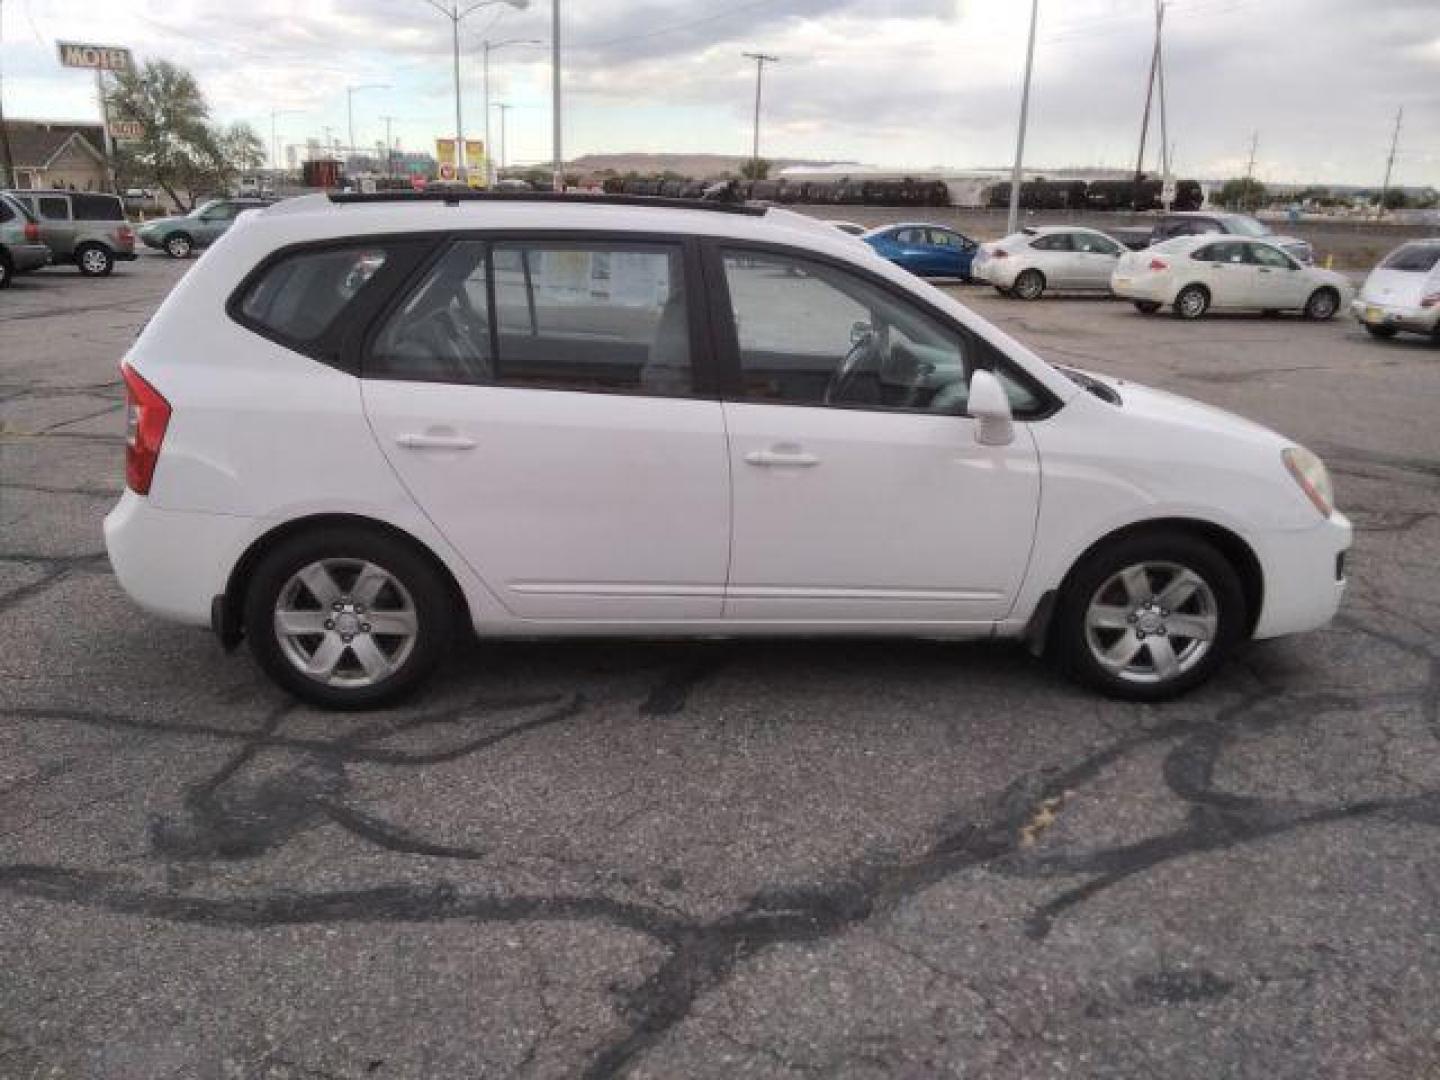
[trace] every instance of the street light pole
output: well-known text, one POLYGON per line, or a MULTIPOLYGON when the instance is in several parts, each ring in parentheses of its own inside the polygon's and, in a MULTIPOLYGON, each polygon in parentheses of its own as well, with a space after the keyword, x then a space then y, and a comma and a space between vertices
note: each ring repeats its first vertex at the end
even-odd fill
POLYGON ((537 39, 510 39, 497 42, 482 41, 483 67, 483 88, 485 127, 485 184, 487 188, 493 185, 495 177, 494 172, 490 128, 490 53, 495 50, 512 45, 541 45, 545 43, 537 39))
POLYGON ((1009 207, 1007 222, 1007 235, 1017 230, 1024 149, 1028 112, 1039 0, 1033 0, 1028 40, 1015 160, 1012 172, 1009 207))
POLYGON ((500 129, 501 133, 499 166, 502 171, 506 164, 506 142, 507 116, 508 112, 513 106, 506 103, 495 103, 495 108, 500 109, 501 119, 500 129))
POLYGON ((385 161, 385 173, 387 181, 393 179, 394 172, 393 165, 394 160, 391 122, 397 118, 390 115, 384 115, 380 117, 385 123, 386 129, 385 146, 386 150, 385 161))
POLYGON ((463 130, 462 101, 460 74, 460 24, 467 17, 479 9, 499 3, 503 3, 517 10, 526 10, 530 0, 477 0, 462 7, 460 0, 452 0, 447 7, 436 0, 423 0, 430 6, 452 21, 452 50, 455 105, 455 125, 456 141, 455 146, 457 177, 463 181, 466 179, 465 150, 463 130))
POLYGON ((752 155, 752 180, 759 180, 759 140, 762 85, 764 64, 778 62, 778 56, 761 53, 747 53, 741 54, 745 57, 756 61, 756 77, 752 155))
POLYGON ((552 0, 552 118, 553 164, 552 190, 559 192, 564 192, 562 138, 561 45, 560 0, 552 0))
POLYGON ((362 84, 346 87, 347 95, 347 112, 348 146, 349 152, 353 154, 357 148, 355 137, 353 118, 353 94, 358 91, 370 89, 388 89, 390 84, 362 84))

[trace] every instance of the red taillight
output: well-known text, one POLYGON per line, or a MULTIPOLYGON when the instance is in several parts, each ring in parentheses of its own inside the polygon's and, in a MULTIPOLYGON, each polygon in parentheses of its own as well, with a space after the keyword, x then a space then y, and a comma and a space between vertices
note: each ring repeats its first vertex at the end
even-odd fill
POLYGON ((1421 307, 1427 309, 1433 307, 1440 306, 1440 292, 1436 292, 1424 297, 1421 302, 1421 307))
POLYGON ((127 225, 122 225, 117 229, 115 234, 117 242, 123 245, 127 245, 133 243, 135 234, 131 228, 127 225))
POLYGON ((24 236, 27 243, 39 243, 41 239, 40 229, 37 223, 32 221, 26 221, 24 228, 24 236))
POLYGON ((1168 263, 1159 258, 1151 258, 1148 268, 1153 271, 1163 271, 1168 269, 1168 263))
POLYGON ((127 364, 122 364, 121 369, 126 389, 126 483, 136 494, 145 495, 149 491, 172 409, 166 399, 127 364))

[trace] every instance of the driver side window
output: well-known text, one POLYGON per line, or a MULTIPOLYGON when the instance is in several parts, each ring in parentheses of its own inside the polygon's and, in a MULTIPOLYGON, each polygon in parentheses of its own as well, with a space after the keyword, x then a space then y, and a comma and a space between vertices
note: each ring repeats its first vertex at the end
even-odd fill
MULTIPOLYGON (((946 325, 883 288, 834 266, 788 255, 727 249, 722 252, 725 277, 735 322, 743 400, 805 406, 824 406, 957 414, 965 412, 970 375, 976 367, 997 368, 995 351, 983 342, 946 325)), ((1018 414, 1039 408, 1041 398, 999 369, 1018 414)))

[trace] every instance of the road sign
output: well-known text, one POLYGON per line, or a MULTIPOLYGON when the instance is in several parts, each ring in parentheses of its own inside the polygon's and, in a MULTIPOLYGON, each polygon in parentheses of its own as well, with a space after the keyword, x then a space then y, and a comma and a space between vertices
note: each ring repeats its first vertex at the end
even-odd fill
POLYGON ((88 43, 65 41, 57 41, 57 47, 61 64, 67 67, 119 72, 129 70, 134 66, 129 48, 97 45, 88 43))
POLYGON ((143 123, 136 121, 115 120, 110 123, 109 128, 112 138, 118 142, 137 141, 144 138, 145 130, 143 123))

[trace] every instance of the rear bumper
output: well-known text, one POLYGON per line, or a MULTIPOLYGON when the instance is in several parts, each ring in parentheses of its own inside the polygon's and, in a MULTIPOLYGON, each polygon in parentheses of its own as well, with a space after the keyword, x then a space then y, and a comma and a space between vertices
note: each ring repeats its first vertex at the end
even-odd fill
POLYGON ((224 592, 231 572, 251 537, 255 521, 245 517, 157 509, 146 499, 127 489, 104 522, 104 538, 111 565, 122 587, 138 605, 152 613, 190 625, 210 626, 212 598, 224 592))
POLYGON ((1388 305, 1357 298, 1351 302, 1351 312, 1362 324, 1379 326, 1425 334, 1435 334, 1440 327, 1440 307, 1427 308, 1388 305))
POLYGON ((1313 630, 1327 624, 1337 612, 1346 587, 1347 569, 1344 558, 1350 549, 1353 535, 1350 523, 1342 514, 1336 512, 1311 529, 1268 533, 1254 539, 1264 578, 1264 598, 1253 636, 1260 639, 1313 630))
POLYGON ((1117 273, 1112 276, 1110 283, 1111 291, 1119 298, 1169 304, 1173 299, 1173 286, 1169 278, 1150 273, 1133 276, 1117 273))
POLYGON ((25 272, 43 267, 50 263, 52 255, 51 250, 43 244, 21 244, 10 246, 6 249, 11 259, 13 268, 17 272, 25 272))
POLYGON ((138 259, 138 255, 133 249, 128 251, 122 250, 113 251, 113 257, 118 261, 126 262, 138 259))

